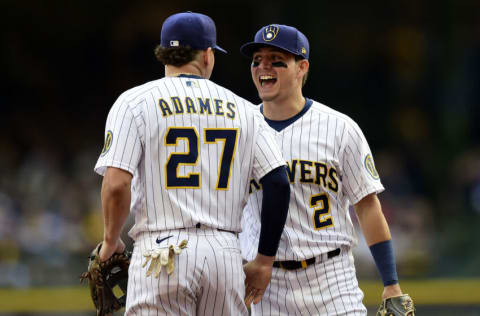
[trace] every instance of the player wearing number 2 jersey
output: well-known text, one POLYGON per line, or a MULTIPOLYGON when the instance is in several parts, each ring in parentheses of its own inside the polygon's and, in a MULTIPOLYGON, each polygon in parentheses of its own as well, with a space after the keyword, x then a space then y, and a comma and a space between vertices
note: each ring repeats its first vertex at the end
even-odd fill
POLYGON ((107 119, 105 145, 94 170, 104 176, 102 188, 102 205, 104 209, 105 231, 100 257, 104 260, 115 251, 122 251, 124 247, 119 235, 130 210, 135 215, 135 224, 129 233, 135 242, 129 273, 126 315, 248 315, 244 300, 247 292, 247 302, 260 300, 270 280, 273 262, 287 213, 290 192, 284 160, 267 124, 252 104, 209 80, 214 64, 214 50, 225 51, 216 45, 216 32, 214 22, 208 17, 199 13, 186 12, 169 16, 162 26, 161 41, 155 52, 157 57, 165 66, 165 77, 128 90, 119 97, 111 109, 107 119), (265 198, 261 222, 270 224, 263 225, 257 258, 243 268, 238 237, 241 227, 242 211, 248 196, 249 182, 252 177, 263 184, 265 198), (160 268, 172 259, 159 257, 162 249, 170 246, 177 250, 170 272, 160 269, 151 270, 143 267, 144 257, 152 259, 151 264, 160 268))
MULTIPOLYGON (((357 124, 345 115, 313 100, 303 97, 302 88, 308 72, 309 44, 307 38, 295 28, 283 25, 268 25, 258 31, 253 42, 242 45, 241 52, 252 59, 251 72, 254 83, 263 102, 259 108, 268 123, 275 131, 276 139, 288 164, 287 171, 291 186, 291 196, 287 221, 276 258, 271 282, 261 302, 252 308, 252 315, 366 315, 366 310, 362 303, 363 294, 358 286, 351 249, 356 243, 355 231, 349 213, 349 206, 353 205, 362 227, 366 240, 370 246, 385 285, 384 297, 400 295, 389 231, 376 194, 384 189, 375 170, 372 155, 365 137, 357 124)), ((262 204, 262 186, 254 180, 250 183, 252 192, 245 210, 243 221, 244 232, 240 236, 243 255, 248 261, 255 257, 260 228, 260 208, 262 204)))

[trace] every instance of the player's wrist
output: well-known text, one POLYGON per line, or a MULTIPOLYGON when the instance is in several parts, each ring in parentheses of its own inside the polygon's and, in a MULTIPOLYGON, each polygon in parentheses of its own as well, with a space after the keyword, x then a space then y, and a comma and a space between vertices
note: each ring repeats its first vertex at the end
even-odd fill
POLYGON ((275 256, 271 256, 260 254, 262 253, 257 253, 257 255, 255 259, 255 261, 259 264, 267 266, 272 266, 275 259, 275 256))
POLYGON ((380 242, 370 246, 370 250, 376 264, 382 280, 385 287, 392 285, 398 284, 398 278, 394 256, 393 248, 391 239, 386 241, 380 242))
POLYGON ((382 299, 399 296, 403 295, 402 291, 398 282, 395 284, 389 285, 384 287, 383 293, 382 295, 382 299))

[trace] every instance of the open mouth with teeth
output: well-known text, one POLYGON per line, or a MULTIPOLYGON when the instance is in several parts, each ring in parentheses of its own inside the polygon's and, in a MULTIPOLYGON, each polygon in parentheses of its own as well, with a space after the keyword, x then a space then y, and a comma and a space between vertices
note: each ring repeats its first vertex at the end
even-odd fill
POLYGON ((259 82, 262 87, 267 86, 271 86, 275 84, 277 80, 274 76, 270 75, 261 75, 259 78, 259 82))

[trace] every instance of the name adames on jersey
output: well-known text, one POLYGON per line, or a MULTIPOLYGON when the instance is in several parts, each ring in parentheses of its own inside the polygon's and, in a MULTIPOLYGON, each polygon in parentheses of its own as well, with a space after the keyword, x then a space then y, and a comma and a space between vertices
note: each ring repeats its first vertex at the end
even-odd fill
POLYGON ((173 96, 168 99, 160 98, 158 101, 158 105, 164 118, 172 115, 191 114, 198 114, 222 116, 232 119, 234 119, 236 115, 236 105, 231 102, 225 102, 224 100, 220 99, 201 98, 201 97, 196 98, 186 97, 182 100, 177 96, 173 96))

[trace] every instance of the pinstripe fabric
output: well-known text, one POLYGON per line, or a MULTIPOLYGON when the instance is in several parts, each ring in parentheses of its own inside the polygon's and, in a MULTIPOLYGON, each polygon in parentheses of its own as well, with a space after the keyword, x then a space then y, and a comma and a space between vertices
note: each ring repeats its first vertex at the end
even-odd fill
MULTIPOLYGON (((145 277, 146 269, 141 268, 142 252, 158 247, 155 239, 166 232, 193 227, 199 223, 208 227, 237 232, 241 231, 241 216, 248 197, 249 183, 251 178, 259 180, 267 173, 285 163, 272 132, 255 106, 224 88, 206 79, 181 77, 166 77, 126 91, 119 97, 110 110, 105 127, 106 143, 94 169, 102 176, 108 167, 118 167, 133 174, 131 209, 136 221, 129 234, 135 241, 134 254, 130 270, 127 303, 127 315, 243 315, 247 312, 243 302, 244 288, 244 276, 237 237, 233 234, 207 234, 203 231, 188 231, 189 243, 187 249, 179 255, 177 269, 171 277, 163 275, 158 279, 145 277)), ((181 239, 169 238, 163 247, 181 239)))
MULTIPOLYGON (((379 193, 384 189, 379 179, 367 168, 366 159, 372 155, 365 137, 357 124, 347 116, 313 100, 312 106, 298 119, 279 131, 275 131, 276 139, 288 164, 291 187, 291 196, 287 220, 276 257, 278 261, 291 260, 299 261, 319 256, 337 248, 350 248, 356 245, 357 238, 349 213, 349 208, 371 192, 379 193)), ((334 298, 331 303, 340 311, 345 310, 343 300, 360 291, 357 287, 354 266, 348 261, 341 261, 345 266, 334 264, 335 260, 327 260, 323 271, 317 263, 314 268, 307 268, 318 274, 312 279, 297 280, 283 276, 287 273, 290 277, 293 272, 277 271, 273 281, 278 283, 277 287, 273 286, 266 296, 270 297, 272 305, 284 305, 286 298, 282 296, 287 288, 297 289, 294 301, 281 308, 276 308, 288 315, 289 309, 308 310, 307 315, 337 315, 335 311, 325 307, 317 306, 319 297, 334 298), (345 276, 352 279, 348 290, 336 280, 345 276), (323 280, 321 285, 305 285, 319 280, 323 280), (282 279, 277 278, 283 273, 282 279)), ((252 193, 249 198, 242 221, 243 232, 239 235, 244 259, 251 260, 256 256, 260 229, 260 212, 262 201, 262 192, 251 187, 252 193)), ((355 301, 356 310, 362 310, 361 299, 355 301)), ((265 315, 277 315, 266 310, 265 315)))
POLYGON ((181 230, 169 230, 153 237, 146 233, 139 235, 136 241, 129 270, 129 276, 126 315, 198 315, 249 315, 243 301, 245 292, 241 253, 239 249, 238 238, 234 234, 213 229, 202 229, 190 228, 181 230), (164 237, 169 236, 168 243, 173 244, 179 244, 181 240, 188 240, 188 247, 179 255, 175 257, 175 271, 169 276, 164 268, 158 279, 151 276, 146 278, 146 268, 141 268, 144 261, 143 253, 150 248, 158 236, 164 237))
POLYGON ((320 263, 309 266, 305 269, 290 271, 274 268, 272 280, 264 297, 258 305, 252 305, 252 315, 276 315, 280 316, 301 315, 320 315, 365 316, 367 311, 362 302, 363 294, 358 285, 351 251, 345 250, 341 255, 320 263))
POLYGON ((113 131, 113 138, 110 150, 100 157, 95 167, 96 172, 103 175, 108 165, 124 169, 133 174, 132 209, 136 216, 135 225, 129 234, 134 237, 139 232, 191 227, 200 222, 212 227, 239 232, 241 212, 236 210, 242 209, 246 201, 250 177, 259 179, 270 171, 284 163, 270 130, 254 105, 206 79, 167 77, 129 90, 121 95, 112 107, 107 119, 106 132, 113 131), (199 188, 181 188, 167 189, 166 176, 166 163, 172 155, 191 152, 190 141, 186 141, 184 137, 177 137, 175 145, 165 146, 165 140, 168 130, 173 127, 193 129, 198 138, 198 155, 195 163, 181 163, 176 166, 177 178, 188 177, 192 174, 199 174, 199 188), (225 141, 221 140, 214 143, 208 143, 205 138, 205 129, 238 129, 235 151, 235 157, 232 161, 227 190, 220 190, 216 188, 220 172, 220 165, 223 155, 225 141), (210 100, 210 113, 200 113, 198 99, 210 100), (181 100, 183 113, 176 115, 176 109, 171 100, 176 97, 181 100), (163 100, 170 105, 171 114, 164 115, 158 100, 163 100), (195 103, 195 112, 187 113, 187 97, 195 103), (217 111, 216 100, 224 106, 217 111), (232 104, 231 109, 227 108, 226 104, 232 104), (225 113, 217 116, 216 112, 225 113))

